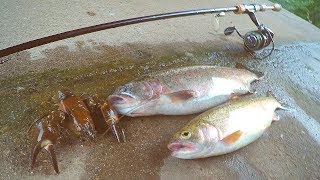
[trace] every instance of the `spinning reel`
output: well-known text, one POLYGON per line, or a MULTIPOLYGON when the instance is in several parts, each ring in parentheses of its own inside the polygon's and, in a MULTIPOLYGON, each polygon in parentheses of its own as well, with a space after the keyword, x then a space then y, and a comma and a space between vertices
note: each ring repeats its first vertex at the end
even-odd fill
POLYGON ((243 35, 239 32, 235 26, 226 28, 224 31, 225 36, 226 35, 230 35, 235 31, 243 40, 245 49, 253 56, 258 59, 264 59, 271 55, 274 50, 274 39, 273 41, 274 34, 271 29, 266 26, 263 24, 259 23, 254 13, 257 9, 249 10, 247 9, 244 13, 248 14, 250 18, 256 26, 257 26, 258 30, 248 32, 244 35, 243 35), (272 48, 268 54, 262 57, 259 57, 255 55, 255 51, 261 50, 266 47, 270 45, 271 41, 272 43, 272 48))

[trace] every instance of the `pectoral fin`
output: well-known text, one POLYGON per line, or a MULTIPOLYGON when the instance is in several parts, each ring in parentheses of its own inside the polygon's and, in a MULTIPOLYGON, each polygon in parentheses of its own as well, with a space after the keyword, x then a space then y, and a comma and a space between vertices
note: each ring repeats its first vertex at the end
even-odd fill
POLYGON ((187 100, 191 98, 197 97, 197 92, 190 90, 181 90, 183 91, 172 92, 174 93, 166 94, 166 96, 174 103, 176 103, 187 100))
POLYGON ((238 140, 242 134, 243 133, 239 130, 229 135, 222 139, 223 142, 227 144, 231 144, 238 140))
POLYGON ((231 99, 235 99, 239 98, 239 95, 235 93, 231 93, 230 98, 231 99))

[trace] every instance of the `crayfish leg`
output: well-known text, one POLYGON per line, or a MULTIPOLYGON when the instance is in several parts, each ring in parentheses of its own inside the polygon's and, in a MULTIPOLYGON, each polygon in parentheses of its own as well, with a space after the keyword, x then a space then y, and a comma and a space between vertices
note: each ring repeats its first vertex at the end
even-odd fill
POLYGON ((119 133, 118 132, 117 127, 114 122, 113 120, 112 123, 111 127, 113 134, 118 142, 120 143, 119 133))
POLYGON ((122 136, 123 141, 125 144, 126 140, 125 133, 123 128, 121 128, 122 136))
POLYGON ((116 140, 120 143, 122 140, 122 142, 126 142, 125 133, 124 134, 124 129, 118 125, 114 124, 112 124, 112 129, 111 127, 114 137, 115 135, 116 140), (119 129, 121 130, 120 132, 122 133, 118 133, 119 129), (121 139, 120 141, 120 137, 121 135, 121 139))
POLYGON ((45 140, 45 141, 37 143, 33 149, 32 148, 31 165, 31 170, 32 170, 35 164, 36 160, 37 157, 40 152, 43 148, 49 153, 51 158, 52 164, 54 168, 55 172, 59 174, 59 172, 57 160, 55 152, 53 147, 53 143, 51 141, 47 140, 45 140))
POLYGON ((117 112, 111 108, 106 104, 106 105, 101 107, 101 112, 103 113, 104 117, 105 120, 109 128, 106 132, 107 132, 110 128, 112 132, 117 141, 118 142, 120 143, 121 142, 120 137, 121 134, 122 137, 121 138, 124 143, 125 141, 125 137, 123 128, 121 128, 119 124, 118 125, 119 120, 117 112), (120 136, 119 133, 118 134, 120 128, 121 129, 121 133, 120 136))

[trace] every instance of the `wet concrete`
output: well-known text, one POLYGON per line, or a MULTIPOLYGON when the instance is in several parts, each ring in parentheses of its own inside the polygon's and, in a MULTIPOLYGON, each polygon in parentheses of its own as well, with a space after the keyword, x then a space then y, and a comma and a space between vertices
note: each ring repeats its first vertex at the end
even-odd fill
MULTIPOLYGON (((132 42, 102 42, 97 40, 99 36, 90 36, 84 41, 75 41, 70 45, 62 43, 33 50, 18 53, 9 57, 12 61, 0 66, 0 150, 0 174, 2 179, 111 179, 193 179, 199 177, 206 179, 320 179, 320 157, 320 99, 318 95, 320 91, 320 44, 318 40, 320 31, 309 24, 286 12, 277 13, 264 13, 262 18, 276 32, 276 42, 280 42, 272 56, 264 60, 256 60, 243 50, 237 36, 225 37, 220 34, 210 34, 203 25, 197 29, 198 33, 191 36, 194 30, 189 28, 185 30, 190 39, 179 39, 185 35, 178 36, 182 27, 174 27, 175 31, 169 33, 162 29, 158 30, 160 34, 170 34, 170 40, 165 36, 156 40, 144 34, 145 42, 134 41, 136 37, 131 38, 132 42), (169 68, 191 65, 205 65, 234 66, 237 61, 250 68, 265 73, 265 78, 253 85, 258 93, 254 96, 264 96, 270 89, 280 101, 292 110, 288 111, 278 111, 282 121, 276 122, 255 142, 235 152, 221 156, 195 160, 182 160, 171 157, 166 146, 172 134, 195 116, 162 116, 131 118, 126 117, 121 120, 121 125, 125 128, 128 143, 117 144, 111 134, 101 135, 93 142, 79 140, 73 137, 61 137, 56 149, 61 173, 56 175, 45 152, 41 153, 33 172, 29 168, 30 147, 27 138, 27 129, 33 121, 44 113, 55 108, 51 99, 59 89, 68 88, 77 94, 86 93, 99 95, 105 98, 118 86, 148 73, 169 68), (191 39, 199 36, 208 38, 196 41, 191 39), (303 24, 302 30, 296 27, 303 24), (286 24, 280 20, 286 20, 286 24)), ((90 10, 83 12, 89 17, 97 17, 99 13, 90 10)), ((210 1, 203 1, 194 7, 209 5, 210 1)), ((240 26, 246 27, 250 23, 247 18, 240 26)), ((226 19, 237 22, 237 18, 227 16, 226 19)), ((186 22, 190 23, 190 19, 178 20, 182 24, 186 22)), ((138 6, 127 2, 123 2, 130 7, 138 6)), ((117 34, 124 33, 126 28, 122 28, 117 34)), ((183 6, 194 6, 191 2, 183 6)), ((159 3, 163 9, 166 3, 159 3)), ((192 21, 193 26, 198 27, 196 22, 192 21)), ((217 3, 221 6, 227 3, 217 3)))

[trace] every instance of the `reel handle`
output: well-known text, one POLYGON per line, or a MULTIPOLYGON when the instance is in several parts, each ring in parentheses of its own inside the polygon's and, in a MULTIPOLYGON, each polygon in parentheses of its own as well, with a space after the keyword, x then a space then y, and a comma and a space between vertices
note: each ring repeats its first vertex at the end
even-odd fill
POLYGON ((257 4, 246 5, 244 4, 240 4, 236 6, 234 6, 238 9, 233 12, 236 14, 241 14, 251 12, 264 11, 268 10, 272 10, 277 12, 281 10, 282 8, 280 4, 275 3, 274 5, 270 6, 262 4, 261 5, 257 4))

